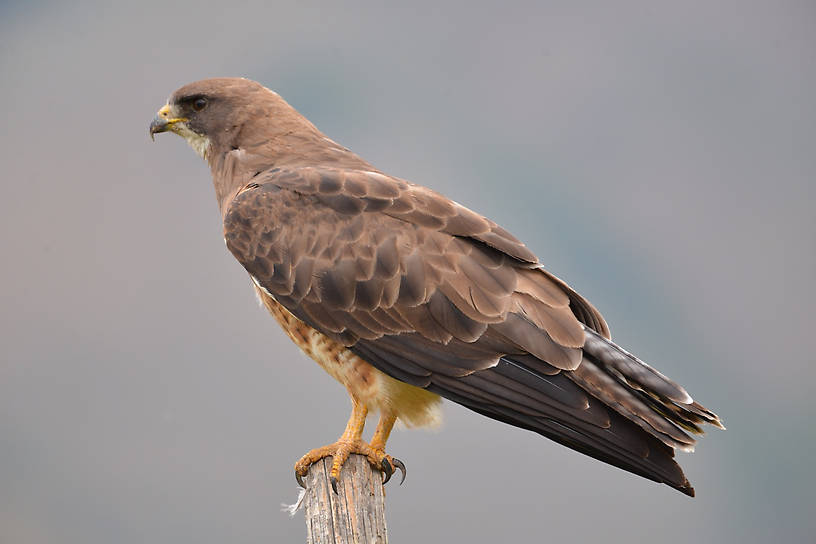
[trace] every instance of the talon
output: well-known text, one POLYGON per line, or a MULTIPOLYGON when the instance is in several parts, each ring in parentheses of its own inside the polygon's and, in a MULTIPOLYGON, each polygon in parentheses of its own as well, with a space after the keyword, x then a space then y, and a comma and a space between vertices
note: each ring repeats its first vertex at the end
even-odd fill
POLYGON ((382 483, 384 485, 389 481, 394 472, 394 470, 387 458, 383 458, 381 462, 382 471, 384 475, 382 483))
POLYGON ((338 482, 337 477, 336 479, 333 475, 332 477, 330 477, 331 486, 335 494, 338 494, 337 486, 338 482))
POLYGON ((298 471, 295 471, 295 477, 298 484, 304 489, 306 489, 306 486, 301 476, 298 471))
POLYGON ((401 471, 401 475, 400 486, 404 482, 407 474, 407 470, 403 462, 396 458, 393 458, 393 464, 395 467, 401 471))

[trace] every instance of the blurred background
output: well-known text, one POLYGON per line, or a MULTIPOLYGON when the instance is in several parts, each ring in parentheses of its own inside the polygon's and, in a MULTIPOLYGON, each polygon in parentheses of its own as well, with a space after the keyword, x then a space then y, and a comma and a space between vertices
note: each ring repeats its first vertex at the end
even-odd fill
POLYGON ((151 144, 147 124, 172 91, 190 81, 213 76, 248 76, 276 90, 327 134, 388 172, 432 187, 497 221, 529 244, 549 269, 566 280, 605 313, 617 341, 686 386, 696 399, 722 415, 729 431, 710 431, 692 455, 678 454, 699 495, 695 500, 587 458, 533 434, 496 423, 448 402, 441 432, 397 431, 388 450, 405 461, 410 473, 404 486, 388 485, 388 523, 392 542, 594 541, 617 542, 810 542, 816 528, 813 334, 816 268, 816 6, 811 2, 369 2, 5 2, 0 3, 0 184, 0 541, 14 544, 185 542, 269 543, 305 541, 302 515, 290 520, 279 508, 297 497, 291 466, 307 449, 335 440, 348 417, 349 403, 343 389, 298 351, 257 304, 246 274, 225 249, 208 169, 180 138, 164 134, 151 144))

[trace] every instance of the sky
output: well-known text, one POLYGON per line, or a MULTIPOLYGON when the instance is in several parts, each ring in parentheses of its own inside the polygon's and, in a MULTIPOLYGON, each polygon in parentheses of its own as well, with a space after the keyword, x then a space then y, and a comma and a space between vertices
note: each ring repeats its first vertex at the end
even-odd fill
POLYGON ((172 91, 190 81, 213 76, 245 76, 274 89, 327 134, 386 172, 429 186, 500 223, 528 244, 549 270, 566 280, 604 313, 616 341, 679 382, 699 401, 722 417, 729 430, 708 432, 693 454, 677 454, 698 495, 693 499, 578 454, 531 433, 505 426, 446 401, 441 431, 397 430, 387 445, 410 470, 404 486, 387 486, 388 528, 393 542, 595 541, 807 542, 815 531, 815 358, 811 345, 816 272, 816 6, 811 2, 230 2, 6 2, 0 3, 0 185, 0 541, 19 544, 303 541, 303 515, 290 519, 279 508, 297 495, 291 466, 306 450, 333 441, 343 429, 350 407, 344 389, 298 351, 257 304, 246 274, 225 249, 208 167, 177 137, 148 138, 147 125, 172 91))

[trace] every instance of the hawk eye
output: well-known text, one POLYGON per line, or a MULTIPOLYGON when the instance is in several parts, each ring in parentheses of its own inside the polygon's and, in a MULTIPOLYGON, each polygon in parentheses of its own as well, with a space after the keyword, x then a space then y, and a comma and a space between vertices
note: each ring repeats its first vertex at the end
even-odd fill
POLYGON ((206 106, 207 105, 207 101, 205 98, 202 97, 195 99, 192 104, 192 106, 195 111, 199 111, 203 110, 206 106))

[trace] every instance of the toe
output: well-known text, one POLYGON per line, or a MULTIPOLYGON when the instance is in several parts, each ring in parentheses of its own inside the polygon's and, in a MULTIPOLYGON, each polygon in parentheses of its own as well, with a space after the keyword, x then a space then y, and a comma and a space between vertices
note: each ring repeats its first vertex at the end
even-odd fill
POLYGON ((335 481, 339 479, 341 469, 344 463, 345 463, 353 449, 350 445, 341 444, 334 453, 330 473, 330 477, 335 481))

